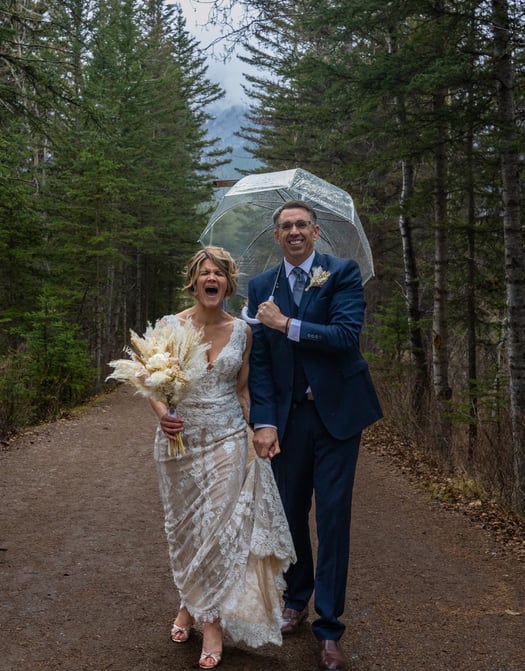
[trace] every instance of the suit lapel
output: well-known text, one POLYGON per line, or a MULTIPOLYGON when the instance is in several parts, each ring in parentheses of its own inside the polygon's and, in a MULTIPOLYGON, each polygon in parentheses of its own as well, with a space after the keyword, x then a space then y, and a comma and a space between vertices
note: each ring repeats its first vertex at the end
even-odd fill
POLYGON ((275 289, 275 301, 283 314, 293 314, 293 310, 295 307, 293 303, 293 298, 289 287, 289 283, 286 274, 284 264, 282 264, 277 285, 275 289))
MULTIPOLYGON (((276 303, 284 314, 292 315, 295 314, 296 307, 293 301, 293 297, 286 274, 284 264, 282 264, 274 294, 276 303)), ((310 303, 315 297, 318 292, 315 289, 304 292, 298 311, 297 318, 301 319, 306 309, 310 303)), ((322 266, 324 270, 328 269, 323 266, 322 258, 317 251, 313 259, 312 269, 317 266, 322 266)), ((310 280, 308 277, 307 288, 309 285, 310 280)))
MULTIPOLYGON (((310 283, 310 276, 308 279, 299 308, 299 312, 298 316, 300 320, 301 319, 306 309, 311 301, 313 300, 316 293, 315 289, 306 291, 306 289, 310 283)), ((320 264, 320 258, 318 252, 316 252, 314 258, 312 265, 312 269, 320 264)))

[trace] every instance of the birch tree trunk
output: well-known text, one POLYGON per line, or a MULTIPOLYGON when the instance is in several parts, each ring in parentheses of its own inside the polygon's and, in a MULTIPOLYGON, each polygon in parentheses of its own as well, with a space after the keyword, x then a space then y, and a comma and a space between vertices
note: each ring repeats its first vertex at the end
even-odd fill
POLYGON ((514 477, 514 504, 518 512, 525 513, 525 267, 524 234, 521 221, 520 203, 519 146, 514 96, 514 78, 510 34, 509 5, 507 0, 492 0, 492 20, 494 35, 494 71, 496 82, 500 143, 501 180, 502 186, 505 274, 507 305, 509 381, 514 477))
MULTIPOLYGON (((448 291, 448 235, 447 178, 446 131, 442 124, 437 124, 438 130, 438 137, 434 156, 435 162, 435 235, 434 268, 433 353, 433 381, 436 398, 440 401, 450 399, 452 394, 448 378, 448 328, 447 313, 448 291)), ((443 110, 446 104, 444 93, 439 92, 434 95, 434 109, 437 119, 444 114, 443 110)))
POLYGON ((445 120, 446 94, 444 90, 438 89, 433 96, 433 107, 436 120, 436 142, 434 154, 435 174, 434 219, 435 223, 434 268, 434 285, 432 351, 433 384, 438 413, 436 419, 434 440, 444 459, 449 457, 451 445, 451 426, 448 414, 449 408, 448 402, 452 396, 452 390, 449 384, 449 372, 448 285, 448 193, 447 189, 448 177, 447 145, 448 129, 445 120))
MULTIPOLYGON (((414 410, 418 420, 421 424, 425 419, 423 415, 428 403, 430 386, 427 356, 424 344, 424 339, 422 331, 419 288, 420 284, 413 238, 413 226, 410 214, 411 202, 414 195, 414 167, 411 161, 405 159, 401 160, 401 173, 402 177, 401 190, 399 201, 399 228, 402 244, 407 316, 411 359, 415 369, 415 383, 410 405, 414 410)), ((397 119, 401 131, 407 127, 406 110, 405 101, 401 95, 395 98, 397 110, 397 119)), ((395 53, 397 40, 395 31, 391 30, 388 40, 388 49, 389 53, 395 53)))

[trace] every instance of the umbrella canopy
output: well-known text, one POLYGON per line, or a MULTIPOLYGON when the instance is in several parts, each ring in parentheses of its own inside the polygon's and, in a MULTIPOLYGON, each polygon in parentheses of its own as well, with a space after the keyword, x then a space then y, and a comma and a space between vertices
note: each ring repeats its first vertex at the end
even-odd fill
POLYGON ((241 179, 225 194, 198 240, 203 246, 218 245, 228 250, 236 260, 241 274, 237 293, 246 297, 249 278, 280 262, 283 252, 274 238, 273 212, 287 200, 305 200, 316 212, 321 231, 315 247, 320 252, 353 259, 359 264, 364 284, 374 275, 373 261, 370 246, 351 197, 346 191, 302 169, 298 169, 249 175, 241 179))

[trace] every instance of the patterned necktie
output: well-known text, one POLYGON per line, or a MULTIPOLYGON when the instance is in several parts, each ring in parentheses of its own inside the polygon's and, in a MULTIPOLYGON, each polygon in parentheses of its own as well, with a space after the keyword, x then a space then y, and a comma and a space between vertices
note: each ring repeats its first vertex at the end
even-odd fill
POLYGON ((295 277, 293 289, 293 296, 295 304, 299 306, 305 286, 306 282, 306 273, 299 267, 295 267, 292 271, 295 277))

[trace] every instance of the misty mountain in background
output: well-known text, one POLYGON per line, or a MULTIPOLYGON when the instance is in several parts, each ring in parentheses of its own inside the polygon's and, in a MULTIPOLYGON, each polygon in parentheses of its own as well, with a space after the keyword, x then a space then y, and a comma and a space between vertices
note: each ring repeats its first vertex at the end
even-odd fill
POLYGON ((247 141, 234 135, 243 126, 247 126, 248 122, 245 116, 249 108, 242 105, 235 105, 225 108, 217 108, 210 112, 214 118, 207 123, 208 134, 210 138, 219 138, 217 145, 221 148, 232 147, 231 163, 217 169, 217 176, 222 179, 239 179, 244 175, 237 170, 252 172, 261 164, 258 160, 254 158, 243 148, 247 141))

